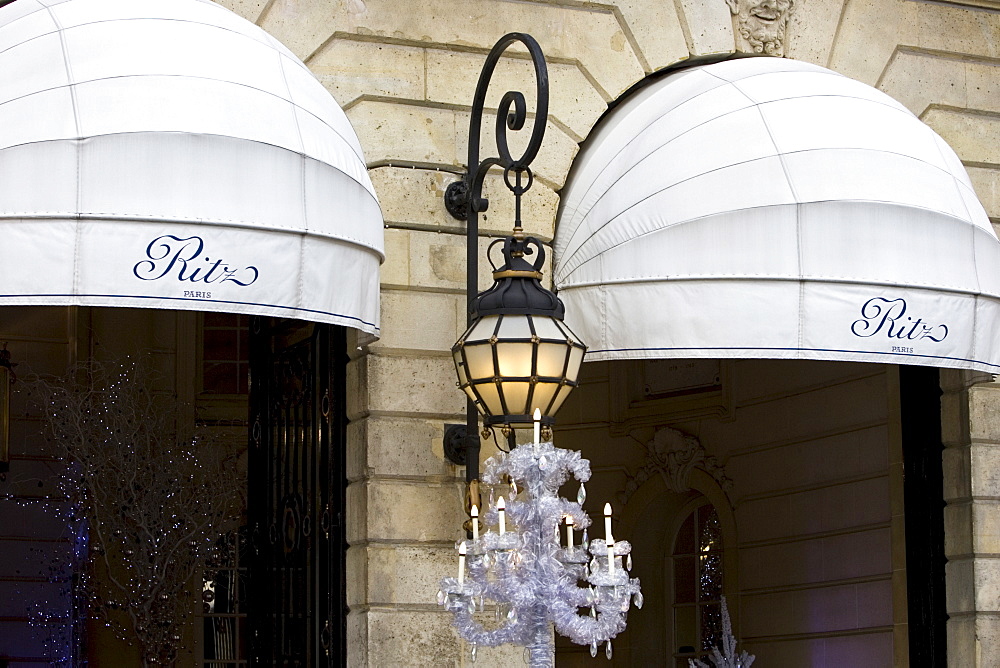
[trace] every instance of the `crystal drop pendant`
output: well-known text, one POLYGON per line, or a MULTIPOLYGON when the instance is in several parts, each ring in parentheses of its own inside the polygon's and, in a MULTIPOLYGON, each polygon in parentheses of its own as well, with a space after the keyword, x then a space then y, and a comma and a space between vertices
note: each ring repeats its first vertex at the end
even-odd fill
POLYGON ((644 601, 643 596, 641 592, 637 592, 634 596, 634 602, 637 608, 641 609, 644 601))
POLYGON ((632 558, 630 552, 627 556, 625 565, 625 569, 629 571, 631 571, 632 567, 632 558))
POLYGON ((611 660, 613 655, 612 645, 610 640, 608 640, 606 644, 606 651, 605 653, 608 660, 611 660))
POLYGON ((437 601, 439 605, 444 605, 444 604, 446 600, 446 596, 444 592, 440 590, 437 593, 437 601))
POLYGON ((517 624, 518 616, 515 608, 512 607, 507 614, 507 618, 511 624, 517 624))
POLYGON ((495 507, 495 496, 493 487, 491 485, 490 489, 489 500, 489 507, 495 507))
POLYGON ((597 646, 596 642, 592 642, 590 646, 590 653, 592 657, 596 657, 597 653, 597 646))
POLYGON ((581 483, 577 496, 577 502, 582 505, 586 499, 586 491, 585 487, 583 483, 581 483))
POLYGON ((596 607, 592 606, 590 609, 590 613, 591 617, 596 619, 597 618, 597 614, 596 607))
POLYGON ((516 481, 512 479, 510 486, 510 499, 515 499, 519 492, 518 487, 516 481))
POLYGON ((582 537, 582 546, 585 550, 589 548, 589 541, 588 530, 584 529, 582 537))
POLYGON ((470 597, 469 601, 468 601, 466 606, 467 610, 470 615, 475 613, 476 609, 476 604, 474 599, 470 597))
POLYGON ((473 643, 471 647, 471 659, 472 663, 475 663, 477 658, 477 652, 478 648, 477 644, 473 643))

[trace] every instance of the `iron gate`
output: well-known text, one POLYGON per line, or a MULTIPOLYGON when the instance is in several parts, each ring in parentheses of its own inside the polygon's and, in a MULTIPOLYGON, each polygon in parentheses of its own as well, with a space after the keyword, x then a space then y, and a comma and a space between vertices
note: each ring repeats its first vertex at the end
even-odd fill
POLYGON ((344 467, 346 428, 344 392, 346 372, 345 331, 342 327, 276 318, 254 317, 250 325, 250 418, 248 518, 252 537, 249 590, 250 664, 257 666, 299 666, 308 668, 346 664, 346 620, 345 559, 347 547, 344 522, 346 480, 344 467))

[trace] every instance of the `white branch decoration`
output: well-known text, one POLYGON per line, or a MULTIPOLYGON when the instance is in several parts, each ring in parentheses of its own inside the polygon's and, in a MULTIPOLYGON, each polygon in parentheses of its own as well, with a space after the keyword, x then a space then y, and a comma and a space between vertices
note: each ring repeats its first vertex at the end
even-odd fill
MULTIPOLYGON (((736 654, 736 646, 737 642, 732 632, 732 626, 725 595, 721 599, 722 623, 723 627, 722 640, 722 650, 716 647, 711 648, 712 655, 709 660, 714 664, 715 668, 749 668, 755 660, 755 656, 745 651, 736 654)), ((689 665, 693 668, 710 668, 707 664, 697 659, 689 659, 689 665)))

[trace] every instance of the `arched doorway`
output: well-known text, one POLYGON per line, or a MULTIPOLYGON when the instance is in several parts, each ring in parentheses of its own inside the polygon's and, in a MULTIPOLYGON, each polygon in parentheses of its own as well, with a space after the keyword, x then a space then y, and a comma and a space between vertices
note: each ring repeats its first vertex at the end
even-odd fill
MULTIPOLYGON (((699 605, 711 615, 716 599, 712 590, 677 595, 674 564, 681 559, 690 582, 692 562, 701 551, 677 546, 678 532, 687 521, 706 526, 697 509, 715 508, 722 535, 722 583, 739 646, 770 665, 891 665, 907 642, 905 590, 902 471, 898 405, 899 379, 893 366, 807 361, 746 360, 721 363, 719 379, 706 376, 706 385, 655 398, 645 394, 647 373, 660 373, 659 388, 667 382, 669 371, 648 362, 584 363, 582 385, 564 407, 555 436, 560 447, 578 448, 593 464, 588 498, 613 498, 621 538, 633 543, 634 574, 641 579, 646 605, 629 613, 628 628, 615 642, 614 665, 683 665, 710 633, 703 631, 699 605), (695 609, 679 620, 674 607, 695 609)), ((559 665, 572 666, 590 656, 567 646, 559 655, 559 665)))

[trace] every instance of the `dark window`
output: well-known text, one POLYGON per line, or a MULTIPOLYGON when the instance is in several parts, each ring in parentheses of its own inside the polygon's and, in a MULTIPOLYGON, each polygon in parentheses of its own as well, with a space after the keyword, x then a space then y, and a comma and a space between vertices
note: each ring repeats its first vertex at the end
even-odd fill
POLYGON ((248 316, 224 313, 205 313, 203 317, 202 340, 202 392, 208 394, 224 394, 233 395, 248 394, 248 316))
POLYGON ((717 512, 711 504, 704 504, 695 509, 683 522, 675 538, 672 557, 674 597, 673 606, 673 635, 674 654, 677 668, 687 668, 689 658, 704 657, 711 648, 721 643, 722 627, 720 602, 723 591, 723 545, 721 528, 717 512))

